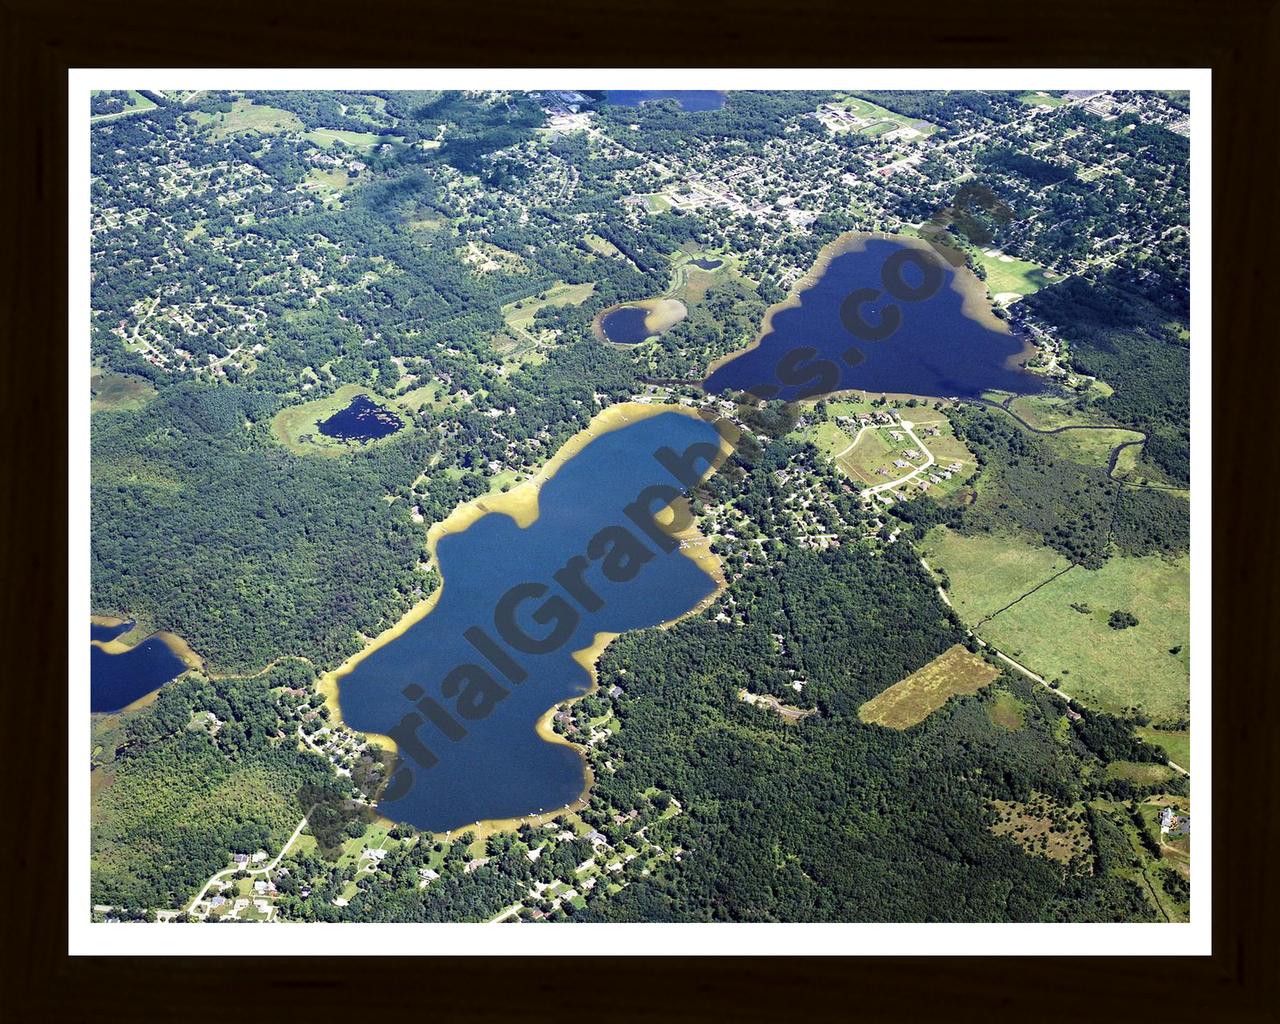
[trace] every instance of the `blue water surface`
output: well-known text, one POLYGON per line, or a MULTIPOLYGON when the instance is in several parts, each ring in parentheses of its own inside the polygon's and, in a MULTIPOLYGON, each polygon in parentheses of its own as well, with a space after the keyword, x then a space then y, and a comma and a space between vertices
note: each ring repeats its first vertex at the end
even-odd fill
POLYGON ((646 325, 648 311, 640 307, 625 306, 606 314, 601 321, 601 329, 607 339, 614 343, 630 345, 638 344, 655 332, 650 331, 646 325))
MULTIPOLYGON (((118 711, 188 671, 186 663, 159 637, 152 637, 125 652, 113 655, 92 643, 90 649, 90 681, 91 711, 108 713, 118 711)), ((91 640, 108 641, 133 627, 131 622, 119 627, 91 625, 91 640)))
MULTIPOLYGON (((889 260, 908 247, 887 239, 871 239, 862 250, 836 256, 816 282, 799 294, 799 304, 776 312, 769 329, 757 347, 720 366, 705 382, 707 392, 744 391, 787 400, 840 390, 864 389, 868 391, 943 397, 976 397, 993 388, 1027 395, 1044 390, 1043 380, 1016 365, 1016 358, 1026 350, 1022 340, 964 315, 962 295, 951 287, 956 272, 942 261, 943 284, 926 299, 906 301, 889 293, 883 277, 889 260), (879 297, 855 304, 862 322, 878 330, 888 317, 901 317, 898 326, 883 339, 871 340, 847 327, 850 298, 860 291, 879 297), (828 381, 806 368, 821 359, 839 372, 828 381), (815 351, 782 370, 788 357, 801 355, 804 348, 815 351)), ((899 276, 909 289, 921 288, 925 279, 917 266, 903 262, 899 276)))

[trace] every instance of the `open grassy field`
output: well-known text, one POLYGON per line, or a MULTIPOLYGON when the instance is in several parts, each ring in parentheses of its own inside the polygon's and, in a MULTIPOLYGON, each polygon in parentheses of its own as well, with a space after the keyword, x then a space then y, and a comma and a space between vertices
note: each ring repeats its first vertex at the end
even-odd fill
POLYGON ((971 626, 1014 601, 1070 564, 1067 558, 1050 549, 1016 537, 983 534, 965 537, 941 525, 929 531, 921 546, 922 553, 934 571, 945 571, 950 581, 948 596, 964 622, 971 626))
POLYGON ((527 331, 532 328, 534 316, 543 307, 558 307, 570 305, 579 305, 588 299, 595 289, 595 283, 570 284, 558 282, 550 288, 533 296, 524 298, 507 304, 502 307, 502 316, 509 326, 527 331))
POLYGON ((938 126, 924 120, 910 118, 892 111, 862 98, 851 96, 846 96, 836 101, 839 105, 847 108, 857 117, 867 119, 875 119, 871 125, 861 129, 862 134, 873 135, 881 134, 899 127, 910 127, 924 135, 931 135, 939 130, 938 126), (893 122, 885 127, 879 127, 886 122, 893 122))
POLYGON ((434 380, 426 384, 399 394, 392 400, 394 404, 410 412, 416 412, 426 407, 436 410, 450 407, 458 402, 458 398, 447 393, 442 382, 434 380))
POLYGON ((1023 702, 1007 690, 1001 689, 996 692, 994 700, 987 707, 989 717, 993 724, 1008 731, 1017 731, 1023 727, 1025 718, 1025 706, 1023 702))
POLYGON ((609 256, 620 255, 620 250, 609 241, 600 236, 593 234, 586 234, 583 239, 587 246, 601 255, 609 256))
POLYGON ((385 136, 370 132, 362 132, 325 128, 319 128, 305 132, 304 137, 322 147, 327 149, 335 140, 352 149, 366 153, 370 153, 379 145, 386 142, 403 143, 403 136, 385 136))
POLYGON ((1150 786, 1166 782, 1175 775, 1172 769, 1163 764, 1122 761, 1113 761, 1106 766, 1106 776, 1110 779, 1124 779, 1140 786, 1150 786))
MULTIPOLYGON (((129 98, 129 105, 123 110, 115 113, 92 115, 89 120, 93 123, 111 120, 156 109, 157 104, 136 90, 127 90, 129 98)), ((95 90, 95 95, 101 90, 95 90)))
MULTIPOLYGON (((1143 440, 1139 432, 1122 428, 1097 430, 1074 430, 1043 437, 1049 446, 1064 457, 1084 465, 1108 466, 1112 451, 1122 443, 1143 440)), ((1141 450, 1140 445, 1123 450, 1134 453, 1134 465, 1141 450)), ((1122 475, 1117 462, 1117 475, 1122 475)))
MULTIPOLYGON (((1059 679, 1062 690, 1089 706, 1113 713, 1139 708, 1157 723, 1183 720, 1189 712, 1189 575, 1186 557, 1170 562, 1154 555, 1141 558, 1113 556, 1097 571, 1077 566, 981 624, 982 637, 1048 680, 1059 679), (1108 626, 1109 615, 1116 610, 1130 611, 1140 620, 1136 627, 1118 630, 1108 626)), ((981 587, 980 577, 957 576, 952 569, 953 595, 981 587)))
POLYGON ((1017 396, 1010 402, 1009 409, 1033 427, 1040 430, 1048 430, 1069 425, 1098 424, 1103 421, 1098 411, 1083 411, 1075 408, 1075 399, 1054 394, 1017 396))
POLYGON ((1032 106, 1059 107, 1067 102, 1063 96, 1055 96, 1043 91, 1026 91, 1017 96, 1018 101, 1027 105, 1032 106))
POLYGON ((339 168, 324 169, 312 168, 308 173, 307 182, 323 200, 338 198, 356 184, 357 179, 350 177, 347 171, 339 168))
POLYGON ((91 403, 90 407, 92 412, 110 411, 124 411, 144 407, 158 392, 144 379, 126 374, 104 373, 96 369, 91 374, 91 403))
POLYGON ((1169 759, 1187 771, 1191 771, 1191 751, 1189 730, 1160 730, 1148 727, 1142 727, 1135 730, 1138 736, 1146 742, 1163 750, 1169 759))
POLYGON ((1061 278, 1031 262, 1014 258, 994 250, 982 250, 974 249, 975 260, 986 270, 986 286, 993 296, 1022 296, 1031 294, 1061 278))
MULTIPOLYGON (((1067 426, 1103 426, 1107 418, 1096 409, 1082 410, 1075 407, 1076 399, 1057 395, 1018 396, 1010 404, 1009 409, 1027 423, 1039 430, 1052 430, 1067 426)), ((1123 443, 1142 440, 1142 434, 1137 431, 1117 426, 1103 429, 1069 430, 1059 434, 1043 435, 1043 441, 1063 456, 1082 463, 1107 466, 1113 448, 1123 443)), ((1117 465, 1116 476, 1122 478, 1134 470, 1141 452, 1139 445, 1124 450, 1117 465)))
POLYGON ((296 455, 319 454, 329 456, 337 456, 400 436, 400 432, 360 444, 348 444, 319 433, 318 424, 346 407, 358 395, 364 395, 381 404, 385 404, 366 388, 355 384, 346 384, 330 395, 284 408, 272 420, 271 429, 273 436, 296 455))
POLYGON ((859 717, 864 722, 901 730, 918 724, 943 705, 951 696, 975 693, 999 676, 999 670, 961 645, 956 644, 908 677, 885 690, 859 707, 859 717))
POLYGON ((240 99, 233 102, 231 111, 216 113, 197 112, 193 115, 198 123, 209 126, 213 138, 221 138, 241 133, 270 134, 283 131, 296 131, 302 129, 302 122, 290 111, 254 103, 246 99, 240 99))

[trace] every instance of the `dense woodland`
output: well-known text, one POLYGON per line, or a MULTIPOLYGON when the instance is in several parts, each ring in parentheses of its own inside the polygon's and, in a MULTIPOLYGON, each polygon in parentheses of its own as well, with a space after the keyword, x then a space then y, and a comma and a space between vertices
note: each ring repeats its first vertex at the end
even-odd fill
POLYGON ((1116 421, 1147 433, 1142 457, 1174 482, 1185 486, 1190 480, 1190 361, 1186 298, 1164 289, 1158 276, 1140 283, 1122 281, 1116 275, 1095 281, 1072 279, 1027 298, 1029 309, 1049 324, 1070 344, 1072 363, 1082 371, 1108 382, 1116 392, 1099 403, 1116 421))
POLYGON ((120 722, 114 716, 95 722, 95 742, 110 747, 95 774, 92 851, 93 903, 151 909, 173 908, 190 899, 213 873, 225 867, 232 853, 279 849, 306 811, 301 794, 332 793, 336 798, 350 793, 350 785, 335 777, 328 762, 316 755, 299 751, 295 737, 281 734, 281 716, 273 688, 310 684, 315 672, 303 662, 291 661, 249 679, 211 679, 192 674, 162 689, 154 703, 120 722), (208 713, 217 718, 216 730, 208 727, 208 713))

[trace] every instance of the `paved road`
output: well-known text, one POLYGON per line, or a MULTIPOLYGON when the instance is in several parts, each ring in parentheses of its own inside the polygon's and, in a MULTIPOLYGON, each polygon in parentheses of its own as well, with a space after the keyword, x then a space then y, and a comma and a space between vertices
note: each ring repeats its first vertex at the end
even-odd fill
MULTIPOLYGON (((269 864, 261 868, 244 868, 250 875, 259 874, 266 874, 274 871, 308 823, 308 817, 304 816, 282 848, 280 852, 269 864)), ((202 889, 186 908, 186 913, 193 913, 195 908, 203 899, 214 882, 225 876, 230 876, 241 870, 240 866, 234 866, 217 872, 209 878, 202 889)))
POLYGON ((865 489, 862 493, 863 496, 870 496, 905 484, 935 464, 935 460, 933 455, 914 433, 913 428, 914 424, 910 421, 901 420, 900 425, 920 450, 926 454, 927 461, 902 478, 865 489))

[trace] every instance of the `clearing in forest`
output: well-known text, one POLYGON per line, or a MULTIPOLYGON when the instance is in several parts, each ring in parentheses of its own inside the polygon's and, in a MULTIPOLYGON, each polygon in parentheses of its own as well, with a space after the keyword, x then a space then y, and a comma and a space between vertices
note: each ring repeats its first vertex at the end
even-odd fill
POLYGON ((864 722, 901 730, 918 724, 943 705, 952 696, 974 694, 999 676, 999 670, 960 644, 956 644, 911 675, 890 687, 859 708, 859 717, 864 722))

